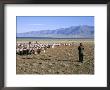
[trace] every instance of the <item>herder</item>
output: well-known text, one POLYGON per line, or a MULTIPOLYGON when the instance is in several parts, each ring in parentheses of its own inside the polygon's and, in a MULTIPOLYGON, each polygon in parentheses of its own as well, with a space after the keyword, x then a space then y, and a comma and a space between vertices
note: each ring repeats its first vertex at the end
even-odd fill
POLYGON ((79 52, 79 62, 83 63, 84 50, 84 47, 81 42, 78 48, 79 52))

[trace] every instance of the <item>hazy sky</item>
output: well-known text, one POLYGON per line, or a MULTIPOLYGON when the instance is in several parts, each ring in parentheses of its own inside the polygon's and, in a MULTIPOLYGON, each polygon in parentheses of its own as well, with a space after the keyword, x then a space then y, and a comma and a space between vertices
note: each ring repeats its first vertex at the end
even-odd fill
POLYGON ((16 17, 17 33, 19 33, 32 31, 45 30, 52 30, 62 28, 73 26, 85 25, 94 26, 94 16, 18 16, 16 17))

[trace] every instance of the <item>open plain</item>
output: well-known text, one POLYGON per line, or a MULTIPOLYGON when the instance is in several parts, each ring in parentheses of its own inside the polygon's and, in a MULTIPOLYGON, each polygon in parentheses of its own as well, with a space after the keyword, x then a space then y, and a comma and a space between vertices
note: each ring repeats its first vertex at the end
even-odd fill
MULTIPOLYGON (((72 45, 63 46, 59 46, 52 48, 50 48, 46 49, 45 54, 42 50, 40 54, 22 55, 16 55, 16 74, 38 74, 42 75, 49 74, 55 74, 59 75, 64 74, 94 74, 94 40, 88 39, 82 39, 84 40, 78 39, 69 39, 65 40, 59 39, 61 40, 37 40, 40 44, 41 42, 42 44, 46 43, 72 43, 72 45), (84 62, 82 63, 78 62, 78 47, 81 42, 84 46, 84 62)), ((17 43, 23 43, 31 41, 31 42, 35 42, 36 40, 21 40, 17 40, 17 43)))

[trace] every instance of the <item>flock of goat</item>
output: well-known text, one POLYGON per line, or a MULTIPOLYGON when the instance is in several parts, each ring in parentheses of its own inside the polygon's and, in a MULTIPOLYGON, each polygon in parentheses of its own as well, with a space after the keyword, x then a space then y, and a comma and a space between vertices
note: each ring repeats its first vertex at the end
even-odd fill
POLYGON ((48 48, 54 48, 60 46, 71 46, 74 44, 72 43, 61 43, 47 44, 43 44, 37 42, 37 41, 34 43, 31 42, 27 43, 17 43, 16 46, 16 54, 21 55, 27 55, 36 54, 40 54, 42 50, 44 53, 45 53, 48 48))

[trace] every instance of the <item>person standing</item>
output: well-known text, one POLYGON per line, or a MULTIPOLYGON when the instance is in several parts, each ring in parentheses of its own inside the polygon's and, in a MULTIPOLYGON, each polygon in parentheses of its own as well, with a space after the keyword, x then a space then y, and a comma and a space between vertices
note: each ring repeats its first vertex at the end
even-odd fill
POLYGON ((79 62, 83 63, 84 50, 84 47, 81 42, 79 46, 78 45, 79 57, 79 62))

